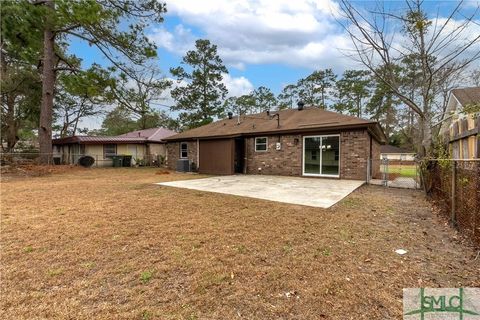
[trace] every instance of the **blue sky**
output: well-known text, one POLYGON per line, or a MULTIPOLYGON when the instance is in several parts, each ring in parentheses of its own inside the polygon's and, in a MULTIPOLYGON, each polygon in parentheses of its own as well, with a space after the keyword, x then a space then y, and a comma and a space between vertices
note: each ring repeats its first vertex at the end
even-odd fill
MULTIPOLYGON (((286 84, 293 83, 317 69, 332 68, 338 75, 348 68, 361 68, 358 64, 343 54, 351 47, 350 40, 338 22, 341 18, 335 0, 250 0, 175 0, 166 2, 168 11, 164 23, 148 26, 147 36, 158 45, 158 63, 165 76, 170 76, 168 71, 170 67, 178 66, 185 52, 193 48, 196 39, 205 38, 218 46, 219 53, 229 70, 229 74, 224 80, 231 95, 240 95, 260 86, 267 86, 277 95, 286 84)), ((107 61, 94 49, 81 41, 74 41, 71 46, 71 52, 82 58, 86 66, 94 62, 106 65, 107 61)), ((456 5, 457 1, 425 1, 425 8, 432 19, 445 17, 450 10, 456 5)), ((385 5, 399 12, 405 6, 404 1, 386 1, 385 5)), ((473 10, 478 4, 477 0, 464 2, 465 12, 473 10)), ((354 3, 366 8, 375 5, 375 1, 358 1, 354 3)), ((168 100, 167 104, 174 103, 168 100)))

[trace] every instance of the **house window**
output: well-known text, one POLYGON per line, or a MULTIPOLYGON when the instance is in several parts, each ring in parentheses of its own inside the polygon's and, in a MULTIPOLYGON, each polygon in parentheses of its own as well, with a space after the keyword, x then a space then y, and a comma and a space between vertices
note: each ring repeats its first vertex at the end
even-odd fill
POLYGON ((311 160, 317 160, 317 150, 312 150, 311 153, 311 160))
POLYGON ((116 146, 117 148, 116 144, 105 144, 103 145, 104 159, 110 158, 116 155, 117 151, 116 146))
POLYGON ((256 152, 260 152, 267 151, 267 138, 265 137, 259 137, 255 138, 255 150, 256 152))
POLYGON ((188 158, 188 146, 186 142, 182 142, 181 144, 180 142, 180 159, 181 157, 183 159, 188 158))

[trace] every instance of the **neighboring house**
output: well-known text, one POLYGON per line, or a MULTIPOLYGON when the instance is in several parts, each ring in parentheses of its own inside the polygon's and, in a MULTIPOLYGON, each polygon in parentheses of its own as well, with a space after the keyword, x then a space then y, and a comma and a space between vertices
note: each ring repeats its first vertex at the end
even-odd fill
POLYGON ((88 155, 94 157, 97 166, 112 166, 112 158, 117 155, 128 155, 132 156, 132 164, 143 162, 159 161, 159 158, 165 158, 166 154, 165 142, 164 138, 176 134, 176 132, 163 128, 152 128, 150 129, 140 130, 116 136, 75 136, 57 139, 53 139, 52 143, 54 148, 54 157, 61 158, 60 163, 71 164, 76 164, 81 156, 88 155))
MULTIPOLYGON (((228 118, 197 128, 189 130, 167 138, 167 166, 171 169, 176 169, 178 162, 189 161, 200 173, 215 174, 232 174, 236 173, 326 177, 363 180, 367 179, 367 167, 368 159, 378 159, 380 155, 380 144, 385 143, 386 138, 381 128, 377 122, 315 108, 303 108, 300 104, 299 109, 288 109, 272 113, 264 113, 235 117, 230 114, 228 118)), ((374 167, 373 174, 380 169, 374 167)))
POLYGON ((396 160, 405 161, 414 161, 415 159, 415 153, 411 151, 405 150, 405 149, 390 145, 382 145, 380 148, 380 159, 396 160))
POLYGON ((479 134, 480 128, 480 113, 475 113, 467 114, 462 112, 464 107, 471 105, 476 105, 480 104, 480 87, 469 87, 471 88, 454 89, 451 91, 447 105, 446 114, 447 115, 442 124, 440 130, 440 135, 445 142, 449 144, 449 149, 451 157, 455 159, 469 159, 480 158, 480 138, 479 134))

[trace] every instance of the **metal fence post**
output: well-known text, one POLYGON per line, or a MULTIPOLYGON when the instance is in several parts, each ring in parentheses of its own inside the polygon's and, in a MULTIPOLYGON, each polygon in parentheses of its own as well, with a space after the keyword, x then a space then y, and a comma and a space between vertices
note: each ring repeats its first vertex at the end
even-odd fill
POLYGON ((451 220, 454 225, 456 225, 457 221, 456 220, 456 182, 457 164, 455 160, 452 160, 453 164, 452 165, 452 175, 451 184, 452 182, 451 189, 451 220))

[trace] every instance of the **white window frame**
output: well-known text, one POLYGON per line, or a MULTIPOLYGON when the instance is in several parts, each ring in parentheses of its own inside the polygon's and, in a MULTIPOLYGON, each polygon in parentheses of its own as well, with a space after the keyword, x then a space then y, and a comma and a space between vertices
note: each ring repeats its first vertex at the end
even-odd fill
POLYGON ((186 142, 181 142, 179 146, 179 154, 180 152, 179 157, 181 159, 188 159, 188 143, 186 142), (186 147, 185 151, 187 155, 184 158, 182 155, 183 150, 182 149, 182 145, 185 145, 186 147))
POLYGON ((341 143, 340 134, 330 134, 328 135, 315 135, 303 136, 302 155, 302 176, 323 177, 340 178, 341 168, 341 143), (338 137, 339 141, 339 147, 338 154, 339 152, 338 167, 338 174, 336 175, 324 174, 321 173, 322 169, 322 153, 320 149, 319 153, 320 161, 320 174, 305 173, 305 139, 308 138, 317 138, 320 137, 321 139, 321 144, 324 142, 322 141, 324 137, 338 137))
POLYGON ((103 144, 103 155, 104 159, 110 159, 117 155, 117 144, 114 144, 111 143, 107 144, 103 144), (112 145, 114 146, 114 150, 115 150, 113 154, 111 153, 107 153, 105 149, 106 149, 106 146, 112 146, 112 145))
MULTIPOLYGON (((255 137, 255 152, 267 152, 268 150, 268 137, 255 137), (258 150, 257 147, 257 139, 265 139, 265 150, 258 150)), ((262 145, 264 144, 262 143, 261 143, 262 145)))

